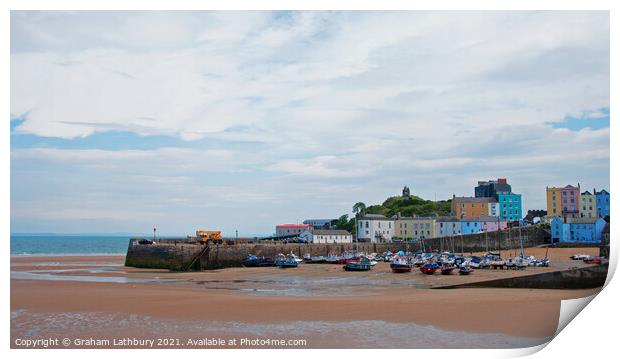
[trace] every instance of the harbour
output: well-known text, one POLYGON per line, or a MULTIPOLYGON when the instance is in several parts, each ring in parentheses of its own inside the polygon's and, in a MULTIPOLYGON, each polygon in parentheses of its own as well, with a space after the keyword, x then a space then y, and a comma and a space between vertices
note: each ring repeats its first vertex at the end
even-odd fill
POLYGON ((445 290, 433 289, 448 285, 459 285, 478 281, 520 277, 529 274, 542 274, 573 267, 586 268, 594 266, 568 258, 576 252, 596 256, 599 248, 526 248, 526 253, 540 258, 548 252, 552 267, 533 267, 525 271, 484 269, 471 276, 451 275, 426 275, 417 270, 407 273, 391 273, 389 262, 379 262, 368 272, 347 272, 338 264, 300 264, 298 268, 282 269, 275 267, 232 267, 201 271, 178 272, 166 270, 125 267, 123 256, 11 257, 11 273, 33 273, 56 276, 53 281, 40 276, 28 278, 13 276, 11 280, 11 334, 16 337, 29 333, 38 337, 54 333, 63 322, 67 323, 67 335, 113 339, 119 335, 149 338, 168 335, 183 339, 195 338, 196 333, 223 338, 306 338, 309 348, 351 347, 432 347, 441 341, 443 347, 520 347, 542 343, 554 335, 558 321, 560 300, 587 296, 598 292, 600 288, 563 290, 499 288, 457 288, 445 290), (353 325, 366 333, 364 340, 347 330, 353 325), (93 281, 92 277, 119 278, 115 281, 93 281), (501 319, 490 321, 483 319, 489 316, 501 319), (470 338, 469 344, 457 338, 470 338))

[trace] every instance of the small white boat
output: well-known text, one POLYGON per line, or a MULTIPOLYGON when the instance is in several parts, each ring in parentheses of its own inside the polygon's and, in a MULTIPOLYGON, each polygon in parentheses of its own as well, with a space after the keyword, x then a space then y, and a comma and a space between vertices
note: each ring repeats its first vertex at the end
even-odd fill
POLYGON ((293 253, 292 252, 286 257, 290 257, 291 258, 298 263, 298 264, 303 262, 303 259, 298 257, 293 253))

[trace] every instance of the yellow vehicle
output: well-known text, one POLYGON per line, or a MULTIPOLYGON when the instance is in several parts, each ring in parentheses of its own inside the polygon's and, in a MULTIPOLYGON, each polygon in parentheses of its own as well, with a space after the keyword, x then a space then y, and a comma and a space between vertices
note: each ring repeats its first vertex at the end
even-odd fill
POLYGON ((221 231, 213 231, 197 230, 196 233, 197 241, 201 242, 202 243, 219 243, 219 244, 223 243, 223 239, 221 235, 221 231))

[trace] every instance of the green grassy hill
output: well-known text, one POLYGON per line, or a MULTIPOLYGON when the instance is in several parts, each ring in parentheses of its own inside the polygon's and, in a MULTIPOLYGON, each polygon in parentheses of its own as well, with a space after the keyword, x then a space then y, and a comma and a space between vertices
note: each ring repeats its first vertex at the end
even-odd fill
POLYGON ((438 216, 449 215, 451 210, 451 200, 443 201, 436 201, 425 200, 416 196, 409 196, 407 199, 399 196, 395 196, 387 199, 380 205, 372 205, 366 208, 365 214, 381 214, 390 217, 400 212, 401 216, 411 217, 412 216, 438 216))
MULTIPOLYGON (((381 204, 366 206, 362 203, 355 204, 353 211, 355 213, 355 206, 361 205, 365 214, 380 214, 389 218, 398 213, 402 216, 407 217, 417 216, 421 217, 428 216, 445 216, 450 215, 451 209, 451 200, 437 201, 425 200, 419 197, 413 195, 408 197, 394 196, 387 199, 381 204)), ((355 221, 355 217, 344 214, 336 221, 335 225, 337 229, 342 229, 350 231, 354 234, 355 221)))

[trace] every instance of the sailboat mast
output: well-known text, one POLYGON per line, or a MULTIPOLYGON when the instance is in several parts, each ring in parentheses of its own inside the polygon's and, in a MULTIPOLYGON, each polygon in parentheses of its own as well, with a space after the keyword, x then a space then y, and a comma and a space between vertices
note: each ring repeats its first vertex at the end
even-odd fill
POLYGON ((524 250, 522 237, 521 226, 519 226, 519 235, 521 250, 521 255, 523 258, 524 254, 524 250))
POLYGON ((355 222, 355 234, 356 240, 355 238, 356 246, 356 251, 359 252, 358 247, 359 239, 357 223, 357 215, 356 213, 354 224, 355 222))

